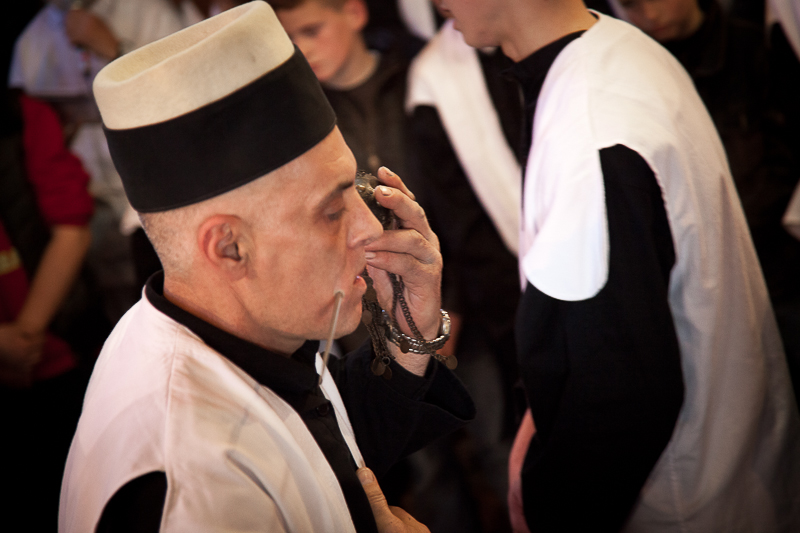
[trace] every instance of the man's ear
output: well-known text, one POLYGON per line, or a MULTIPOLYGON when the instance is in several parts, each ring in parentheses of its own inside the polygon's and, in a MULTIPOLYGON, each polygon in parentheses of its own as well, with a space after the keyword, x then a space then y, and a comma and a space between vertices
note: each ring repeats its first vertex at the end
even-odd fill
POLYGON ((347 16, 351 28, 360 32, 367 24, 369 17, 368 9, 365 0, 347 0, 342 8, 347 16))
POLYGON ((199 227, 197 236, 202 255, 220 274, 234 280, 239 279, 246 274, 248 254, 247 255, 246 236, 243 232, 244 226, 240 218, 232 215, 213 215, 205 220, 199 227))

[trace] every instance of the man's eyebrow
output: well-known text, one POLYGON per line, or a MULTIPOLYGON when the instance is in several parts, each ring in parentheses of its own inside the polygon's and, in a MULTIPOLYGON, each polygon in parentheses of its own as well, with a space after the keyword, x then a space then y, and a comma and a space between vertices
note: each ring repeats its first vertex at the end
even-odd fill
POLYGON ((353 178, 352 180, 340 182, 336 187, 321 200, 318 202, 317 206, 321 208, 334 199, 338 195, 339 195, 344 191, 354 186, 355 181, 353 178))

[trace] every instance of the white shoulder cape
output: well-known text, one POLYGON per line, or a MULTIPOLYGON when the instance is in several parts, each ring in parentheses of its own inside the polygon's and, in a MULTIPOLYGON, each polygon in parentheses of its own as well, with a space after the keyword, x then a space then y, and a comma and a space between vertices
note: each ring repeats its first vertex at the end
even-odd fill
MULTIPOLYGON (((240 531, 343 532, 355 530, 337 478, 300 416, 286 402, 201 341, 185 327, 161 313, 144 298, 123 317, 107 341, 94 370, 67 462, 62 489, 59 522, 60 533, 93 531, 107 501, 123 484, 150 471, 166 471, 168 487, 161 528, 162 532, 240 531)), ((327 372, 322 389, 334 405, 339 424, 358 464, 363 465, 341 398, 327 372)))
POLYGON ((452 20, 448 20, 439 32, 415 59, 410 69, 406 108, 409 112, 421 105, 431 106, 436 108, 452 145, 474 191, 508 249, 516 255, 518 250, 521 174, 521 169, 505 138, 500 121, 486 86, 476 50, 465 43, 462 34, 454 29, 452 20))
POLYGON ((668 301, 678 337, 685 388, 684 403, 670 441, 644 487, 626 531, 710 533, 800 531, 800 422, 784 355, 761 271, 719 137, 688 75, 669 52, 629 24, 598 14, 599 21, 561 52, 547 74, 537 104, 523 196, 523 229, 520 241, 521 276, 544 293, 560 300, 582 300, 595 296, 607 280, 609 245, 599 150, 621 143, 639 153, 653 170, 663 194, 676 256, 669 283, 668 301))

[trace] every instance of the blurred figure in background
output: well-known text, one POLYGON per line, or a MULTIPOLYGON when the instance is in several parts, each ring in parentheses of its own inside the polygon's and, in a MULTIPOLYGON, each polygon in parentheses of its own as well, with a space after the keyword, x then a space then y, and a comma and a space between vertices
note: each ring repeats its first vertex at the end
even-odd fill
POLYGON ((91 84, 97 72, 111 60, 134 49, 166 36, 203 18, 203 14, 192 1, 173 2, 168 0, 86 0, 79 2, 50 0, 25 29, 16 43, 9 76, 9 87, 22 89, 28 94, 46 101, 56 109, 63 125, 68 148, 78 156, 91 177, 90 190, 96 202, 96 212, 91 222, 93 243, 88 255, 87 264, 101 293, 101 300, 108 323, 112 326, 138 298, 142 286, 137 286, 129 236, 134 228, 122 233, 119 225, 129 206, 119 177, 111 161, 97 109, 91 91, 91 84))
POLYGON ((444 302, 455 324, 449 347, 460 361, 456 373, 463 380, 477 404, 477 417, 465 430, 415 455, 420 483, 416 489, 415 514, 434 531, 509 531, 506 502, 508 453, 516 424, 514 394, 517 377, 513 324, 520 292, 517 267, 521 172, 517 151, 521 137, 521 109, 518 84, 500 75, 511 63, 498 48, 477 50, 467 45, 449 20, 413 62, 410 73, 408 102, 419 186, 416 191, 439 238, 444 259, 443 288, 444 302))
POLYGON ((89 178, 78 159, 65 148, 60 124, 56 112, 45 103, 23 95, 14 95, 9 101, 18 112, 17 120, 21 122, 21 134, 4 134, 0 146, 0 349, 0 397, 5 433, 0 449, 3 456, 2 478, 10 490, 3 499, 4 526, 10 531, 50 531, 55 530, 61 474, 69 444, 79 414, 87 373, 79 364, 79 355, 84 355, 83 364, 92 363, 87 353, 78 353, 91 341, 84 314, 87 295, 73 290, 90 244, 89 222, 94 208, 87 189, 89 178), (70 346, 64 339, 77 337, 77 347, 70 346))

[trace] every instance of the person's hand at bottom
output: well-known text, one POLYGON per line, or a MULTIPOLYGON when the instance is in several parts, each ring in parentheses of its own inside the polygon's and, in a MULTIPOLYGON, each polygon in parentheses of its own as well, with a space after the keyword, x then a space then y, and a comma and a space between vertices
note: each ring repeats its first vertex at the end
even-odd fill
POLYGON ((389 506, 383 493, 372 471, 368 468, 364 467, 357 470, 357 475, 366 494, 373 512, 379 533, 430 533, 428 528, 416 520, 403 509, 393 506, 389 506))

